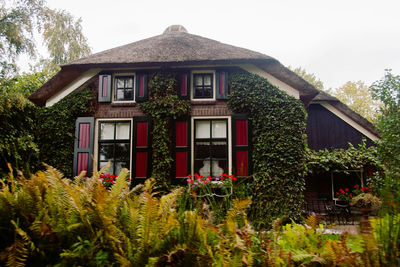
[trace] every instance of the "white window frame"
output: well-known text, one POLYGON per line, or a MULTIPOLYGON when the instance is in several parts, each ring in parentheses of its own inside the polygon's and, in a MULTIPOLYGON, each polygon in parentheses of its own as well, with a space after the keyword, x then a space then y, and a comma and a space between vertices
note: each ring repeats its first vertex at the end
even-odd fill
POLYGON ((198 102, 205 101, 215 101, 216 99, 216 71, 214 70, 193 70, 192 72, 191 70, 190 88, 191 96, 190 94, 190 99, 193 101, 200 101, 198 102), (210 73, 213 75, 213 86, 212 90, 213 92, 213 98, 194 98, 194 74, 207 74, 210 73))
POLYGON ((196 117, 191 117, 191 173, 194 174, 194 147, 195 143, 194 136, 195 135, 194 131, 195 129, 194 124, 195 120, 210 120, 227 119, 228 137, 227 135, 228 141, 228 174, 232 174, 232 137, 231 120, 231 116, 194 116, 196 117))
MULTIPOLYGON (((336 194, 334 186, 334 175, 335 171, 331 171, 331 180, 332 196, 332 200, 336 201, 340 201, 340 200, 337 196, 336 198, 336 194)), ((356 173, 359 172, 360 174, 360 187, 364 187, 364 175, 363 170, 345 170, 350 173, 352 172, 356 173)), ((354 190, 354 188, 349 188, 350 191, 354 190)), ((335 172, 338 173, 340 172, 335 172)))
POLYGON ((93 172, 98 171, 99 169, 99 164, 98 160, 99 156, 99 143, 98 145, 99 139, 99 133, 100 135, 99 128, 99 123, 102 122, 114 122, 112 121, 130 122, 130 150, 129 155, 130 159, 129 164, 129 172, 132 166, 132 159, 133 131, 133 119, 125 118, 100 118, 95 120, 95 126, 94 135, 95 133, 94 143, 93 158, 94 156, 93 168, 93 172))
POLYGON ((112 103, 135 103, 136 101, 136 78, 137 80, 136 73, 134 72, 129 72, 125 73, 114 73, 112 76, 112 103), (120 77, 123 76, 132 76, 133 78, 133 100, 119 101, 115 99, 116 85, 116 78, 120 77))

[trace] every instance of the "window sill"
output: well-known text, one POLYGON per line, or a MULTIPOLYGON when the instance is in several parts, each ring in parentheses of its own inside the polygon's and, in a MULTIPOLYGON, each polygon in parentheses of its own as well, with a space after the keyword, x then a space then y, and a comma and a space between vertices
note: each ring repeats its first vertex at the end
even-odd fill
POLYGON ((135 102, 124 102, 120 103, 116 102, 112 102, 111 105, 113 107, 133 107, 137 106, 137 103, 135 102))
POLYGON ((191 103, 193 105, 213 105, 217 103, 217 100, 213 99, 207 100, 193 100, 192 98, 191 103))

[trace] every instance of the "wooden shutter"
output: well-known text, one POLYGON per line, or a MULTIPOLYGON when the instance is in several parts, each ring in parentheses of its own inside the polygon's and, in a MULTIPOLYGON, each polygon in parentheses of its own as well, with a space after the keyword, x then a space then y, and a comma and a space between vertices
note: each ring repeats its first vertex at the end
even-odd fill
POLYGON ((224 71, 217 71, 216 74, 216 99, 225 99, 227 98, 228 90, 228 72, 224 71))
POLYGON ((149 117, 134 117, 134 128, 133 141, 133 151, 132 162, 133 166, 132 171, 132 177, 135 183, 138 182, 142 182, 151 175, 151 149, 150 126, 150 122, 149 117))
POLYGON ((83 171, 87 171, 87 175, 90 176, 92 171, 92 167, 93 161, 92 162, 93 147, 94 125, 94 117, 80 117, 76 119, 74 149, 73 172, 73 176, 79 175, 83 171))
POLYGON ((190 99, 190 86, 191 88, 190 79, 190 72, 181 72, 178 77, 179 81, 178 80, 179 86, 178 91, 178 95, 180 99, 190 99))
POLYGON ((136 76, 136 93, 135 91, 136 97, 136 102, 142 102, 147 100, 148 96, 148 75, 144 73, 138 73, 136 76))
POLYGON ((99 75, 99 82, 98 101, 101 102, 111 102, 111 96, 112 80, 112 76, 108 74, 101 74, 103 75, 99 75))
POLYGON ((234 114, 232 117, 232 139, 233 166, 234 174, 239 177, 244 176, 248 176, 252 173, 251 156, 251 127, 246 115, 234 114))
POLYGON ((174 172, 174 178, 184 178, 191 173, 191 167, 190 169, 191 163, 191 129, 190 118, 185 118, 187 119, 182 119, 174 121, 174 145, 175 149, 174 154, 175 154, 174 159, 174 164, 173 168, 174 172))

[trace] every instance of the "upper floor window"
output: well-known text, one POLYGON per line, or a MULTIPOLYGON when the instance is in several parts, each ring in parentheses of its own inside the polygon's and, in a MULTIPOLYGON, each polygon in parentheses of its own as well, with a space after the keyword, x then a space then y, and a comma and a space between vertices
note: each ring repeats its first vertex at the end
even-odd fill
POLYGON ((206 72, 202 73, 193 73, 193 99, 214 99, 214 73, 212 72, 206 72))
POLYGON ((114 97, 114 101, 133 101, 134 99, 134 76, 116 76, 115 79, 115 83, 114 90, 115 94, 114 97))

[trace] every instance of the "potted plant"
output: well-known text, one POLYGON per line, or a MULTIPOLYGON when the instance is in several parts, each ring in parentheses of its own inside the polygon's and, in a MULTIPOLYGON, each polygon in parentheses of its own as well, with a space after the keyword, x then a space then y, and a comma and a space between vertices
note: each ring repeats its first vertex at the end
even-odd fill
POLYGON ((356 196, 351 200, 350 205, 355 206, 359 208, 361 213, 362 214, 360 223, 361 229, 363 233, 369 233, 371 229, 371 226, 369 222, 369 215, 372 210, 373 209, 377 209, 379 208, 381 204, 381 200, 376 196, 370 193, 366 192, 367 193, 362 193, 356 196))

